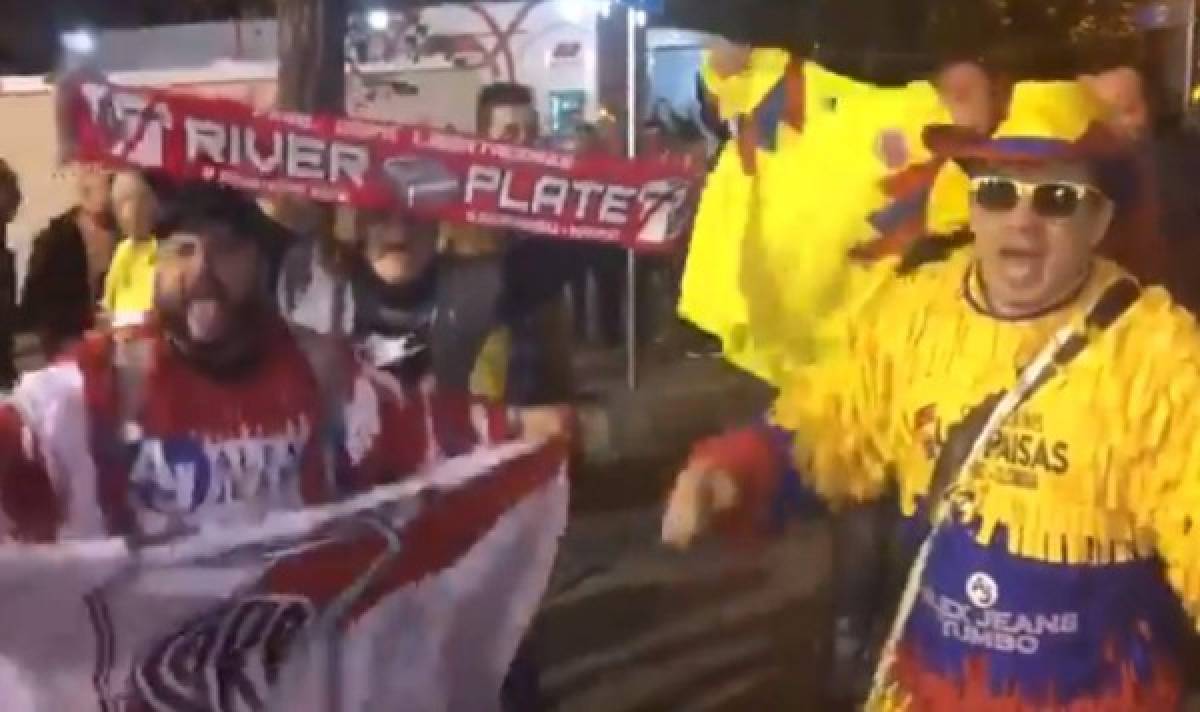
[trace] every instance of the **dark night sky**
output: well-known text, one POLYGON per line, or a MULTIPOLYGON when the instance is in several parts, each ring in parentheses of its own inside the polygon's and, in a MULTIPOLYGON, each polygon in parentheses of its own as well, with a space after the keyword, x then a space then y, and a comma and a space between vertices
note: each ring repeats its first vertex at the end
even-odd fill
MULTIPOLYGON (((0 0, 0 73, 18 71, 31 72, 48 71, 53 65, 60 32, 80 25, 95 27, 136 26, 234 17, 242 13, 261 13, 270 7, 273 0, 0 0)), ((759 44, 803 46, 811 33, 806 29, 816 18, 825 26, 838 29, 836 35, 854 38, 855 43, 887 44, 888 37, 907 33, 892 32, 903 27, 905 18, 916 18, 919 14, 908 9, 925 0, 723 0, 667 0, 667 11, 677 24, 706 29, 722 28, 723 33, 739 39, 756 39, 759 44), (842 18, 828 8, 854 6, 856 18, 842 18), (865 26, 863 16, 876 18, 865 26), (891 8, 882 13, 875 9, 886 5, 891 8)), ((414 0, 385 0, 394 6, 409 4, 414 0)), ((351 0, 365 5, 369 0, 351 0)))
POLYGON ((0 73, 32 73, 48 71, 53 67, 58 47, 58 36, 62 31, 81 26, 94 27, 126 27, 235 17, 240 13, 260 11, 256 7, 270 6, 270 0, 0 0, 0 73))
MULTIPOLYGON (((667 24, 719 32, 736 40, 799 49, 820 45, 818 59, 835 70, 881 82, 905 80, 930 69, 939 56, 965 50, 975 51, 995 38, 999 31, 988 12, 998 4, 1014 7, 1027 5, 1042 12, 1049 0, 665 0, 667 24)), ((0 0, 0 73, 33 73, 49 71, 55 63, 59 32, 82 25, 96 27, 133 26, 259 15, 273 7, 273 0, 0 0)), ((437 0, 349 0, 354 5, 431 3, 437 0)), ((1065 38, 1058 28, 1036 42, 1043 47, 1064 46, 1065 38)), ((1051 0, 1062 7, 1095 3, 1115 5, 1129 0, 1051 0)), ((1040 65, 1055 65, 1056 59, 1044 60, 1025 45, 1015 53, 1040 65)))

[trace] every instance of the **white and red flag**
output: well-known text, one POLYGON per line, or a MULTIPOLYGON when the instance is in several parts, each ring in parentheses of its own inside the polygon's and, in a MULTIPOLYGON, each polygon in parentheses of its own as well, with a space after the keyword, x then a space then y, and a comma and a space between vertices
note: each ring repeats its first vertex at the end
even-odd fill
POLYGON ((561 447, 518 443, 493 447, 440 465, 421 475, 336 504, 271 514, 254 526, 219 529, 159 542, 132 542, 121 539, 65 541, 50 545, 0 547, 0 706, 4 712, 359 712, 402 709, 411 712, 498 710, 501 683, 545 589, 567 514, 567 486, 561 447))

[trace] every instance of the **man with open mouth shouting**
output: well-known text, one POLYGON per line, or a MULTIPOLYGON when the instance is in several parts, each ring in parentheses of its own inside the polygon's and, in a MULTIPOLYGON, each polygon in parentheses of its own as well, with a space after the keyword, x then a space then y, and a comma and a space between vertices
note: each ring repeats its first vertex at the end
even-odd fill
POLYGON ((156 267, 155 305, 165 336, 191 363, 216 375, 232 376, 240 369, 249 368, 263 352, 265 328, 270 322, 269 302, 263 300, 262 267, 255 222, 261 219, 253 202, 232 196, 230 191, 204 188, 180 194, 159 221, 160 238, 159 261, 156 267))
POLYGON ((1147 228, 1130 219, 1146 196, 1128 146, 1108 126, 1096 97, 1075 82, 1018 83, 1008 116, 991 137, 963 127, 932 127, 924 139, 936 157, 957 161, 970 177, 969 231, 919 242, 906 258, 873 266, 865 295, 830 323, 838 342, 825 359, 798 371, 767 422, 702 443, 677 481, 663 522, 663 538, 682 547, 711 525, 755 529, 798 492, 797 477, 833 504, 872 501, 896 491, 900 510, 897 595, 879 602, 895 609, 866 709, 916 712, 1050 710, 1177 710, 1181 695, 1180 640, 1185 613, 1200 614, 1200 459, 1194 436, 1200 426, 1200 333, 1161 288, 1143 288, 1115 263, 1096 256, 1102 241, 1145 238, 1147 228))
POLYGON ((127 536, 156 538, 214 527, 255 524, 266 513, 330 501, 410 474, 439 456, 461 454, 477 445, 517 436, 524 421, 496 405, 442 390, 403 395, 391 379, 360 362, 343 342, 287 326, 270 293, 269 241, 276 229, 251 198, 233 189, 196 183, 165 189, 154 233, 158 238, 154 309, 142 325, 88 334, 81 345, 48 369, 26 374, 0 412, 0 504, 5 538, 40 540, 73 537, 127 536))

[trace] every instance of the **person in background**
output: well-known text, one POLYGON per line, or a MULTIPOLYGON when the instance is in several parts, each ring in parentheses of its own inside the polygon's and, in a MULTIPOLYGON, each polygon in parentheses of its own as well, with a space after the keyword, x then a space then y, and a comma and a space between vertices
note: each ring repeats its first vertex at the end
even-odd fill
MULTIPOLYGON (((516 285, 506 271, 499 242, 473 230, 441 232, 437 223, 389 211, 344 209, 340 210, 339 228, 349 232, 341 274, 335 274, 314 242, 299 243, 286 258, 277 293, 285 316, 300 327, 348 337, 362 361, 394 376, 406 392, 420 392, 431 387, 507 403, 525 413, 524 407, 567 404, 571 397, 569 382, 547 364, 560 363, 570 354, 545 351, 557 347, 556 334, 530 328, 529 314, 506 311, 521 303, 510 295, 516 285)), ((505 684, 504 710, 532 712, 542 708, 537 667, 528 646, 522 647, 505 684)))
POLYGON ((519 372, 540 359, 514 363, 510 355, 518 351, 537 351, 544 343, 519 344, 517 340, 531 336, 512 327, 523 315, 508 313, 510 282, 504 273, 502 256, 485 243, 450 240, 435 222, 391 211, 344 208, 339 211, 339 227, 346 252, 342 275, 335 277, 312 243, 302 243, 288 256, 278 293, 283 312, 296 324, 324 333, 339 332, 349 338, 364 361, 395 376, 409 390, 430 384, 520 406, 569 402, 571 393, 560 383, 543 383, 554 375, 545 371, 519 372))
POLYGON ((9 388, 16 380, 13 343, 16 326, 16 274, 14 254, 8 244, 8 228, 15 218, 22 201, 22 196, 17 175, 4 160, 0 158, 0 388, 9 388))
POLYGON ((116 239, 110 203, 111 175, 106 171, 90 166, 79 166, 76 177, 77 204, 51 221, 34 239, 19 307, 19 322, 22 329, 32 331, 39 337, 44 358, 51 361, 95 324, 96 312, 116 243, 116 239))
POLYGON ((156 241, 151 231, 158 207, 158 201, 146 176, 133 170, 115 175, 112 187, 112 204, 116 222, 122 238, 115 251, 105 283, 102 304, 113 326, 121 326, 139 323, 145 313, 150 311, 153 305, 154 272, 156 248, 156 241))
MULTIPOLYGON (((468 229, 457 237, 445 234, 442 239, 449 245, 459 245, 458 251, 491 252, 500 265, 500 296, 497 309, 507 327, 509 343, 505 382, 506 400, 511 403, 536 405, 559 404, 569 401, 574 391, 570 326, 565 307, 565 287, 577 270, 574 245, 519 232, 494 233, 481 240, 480 231, 468 229), (502 241, 493 247, 487 246, 494 238, 502 241)), ((476 132, 485 139, 529 146, 540 142, 540 121, 532 88, 517 83, 498 83, 482 88, 476 102, 476 132)), ((502 697, 502 709, 506 712, 536 712, 546 707, 542 697, 540 675, 533 639, 537 639, 536 628, 521 646, 507 676, 502 697)))
MULTIPOLYGON (((570 329, 564 302, 566 284, 579 271, 576 245, 520 232, 500 233, 468 227, 451 227, 446 230, 443 239, 463 245, 497 242, 496 246, 485 248, 502 254, 504 289, 501 312, 507 315, 512 335, 510 366, 516 378, 510 380, 509 398, 522 403, 556 403, 573 390, 570 329)), ((533 92, 528 86, 512 83, 497 83, 482 88, 477 101, 477 133, 486 139, 533 146, 540 140, 539 119, 533 92)))
POLYGON ((1116 64, 1084 75, 1079 78, 1109 109, 1108 126, 1134 146, 1141 181, 1149 185, 1150 200, 1145 201, 1146 216, 1138 216, 1137 224, 1153 221, 1159 228, 1149 234, 1129 235, 1130 226, 1117 226, 1113 232, 1114 237, 1101 247, 1103 253, 1118 261, 1145 283, 1164 284, 1181 303, 1195 313, 1200 306, 1200 285, 1196 280, 1195 259, 1200 258, 1200 210, 1192 189, 1196 172, 1200 167, 1200 145, 1192 133, 1184 129, 1178 111, 1167 110, 1165 102, 1156 101, 1140 70, 1127 64, 1116 64))
POLYGON ((1101 70, 1095 74, 1085 75, 1080 79, 1110 108, 1109 126, 1128 140, 1135 142, 1145 140, 1151 131, 1151 113, 1144 81, 1139 70, 1130 66, 1119 66, 1101 70))
POLYGON ((540 137, 540 118, 535 106, 533 90, 528 86, 516 83, 498 82, 482 88, 477 99, 476 112, 476 128, 479 135, 489 140, 522 145, 533 145, 540 137))
MULTIPOLYGON (((567 247, 575 255, 575 264, 569 278, 574 336, 579 341, 594 341, 609 348, 620 346, 623 328, 621 314, 623 296, 621 289, 624 279, 625 263, 623 251, 609 245, 581 243, 567 247), (588 290, 589 281, 594 287, 594 293, 588 290), (594 299, 589 299, 589 294, 594 294, 594 299), (596 322, 591 324, 593 314, 596 322)), ((577 133, 574 153, 581 156, 609 154, 595 126, 582 125, 577 133)))
POLYGON ((942 62, 932 79, 942 101, 956 125, 968 127, 984 133, 990 133, 1001 119, 1008 104, 1008 95, 1011 88, 1010 82, 989 69, 982 59, 971 56, 950 56, 942 62))
MULTIPOLYGON (((295 324, 323 333, 336 333, 349 337, 366 360, 412 387, 427 381, 522 406, 555 405, 570 402, 569 351, 559 327, 563 281, 552 274, 556 266, 537 261, 551 242, 471 226, 442 225, 395 211, 343 208, 337 212, 336 241, 303 240, 286 255, 277 292, 284 314, 295 324)), ((479 99, 479 120, 486 138, 531 144, 538 135, 531 90, 518 84, 497 84, 484 88, 479 99)))

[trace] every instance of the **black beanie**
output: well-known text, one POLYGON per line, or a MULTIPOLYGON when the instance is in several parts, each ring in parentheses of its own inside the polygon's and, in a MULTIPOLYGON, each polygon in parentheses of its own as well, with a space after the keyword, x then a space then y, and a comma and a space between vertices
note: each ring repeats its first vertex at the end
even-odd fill
POLYGON ((163 182, 153 186, 160 202, 160 209, 156 218, 153 233, 160 240, 164 240, 183 228, 215 223, 228 226, 236 236, 262 244, 274 230, 273 222, 267 217, 254 199, 245 192, 212 182, 192 181, 179 184, 163 182))

